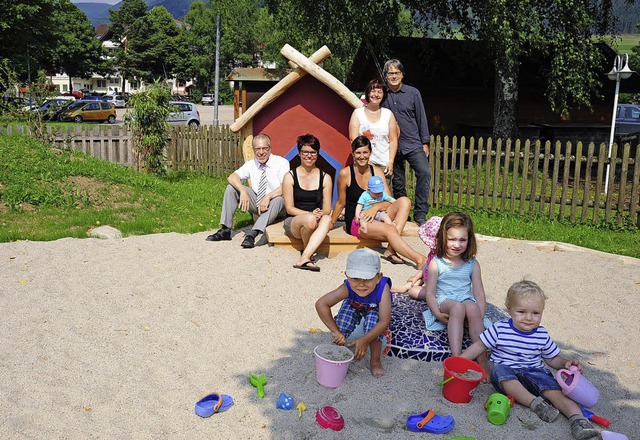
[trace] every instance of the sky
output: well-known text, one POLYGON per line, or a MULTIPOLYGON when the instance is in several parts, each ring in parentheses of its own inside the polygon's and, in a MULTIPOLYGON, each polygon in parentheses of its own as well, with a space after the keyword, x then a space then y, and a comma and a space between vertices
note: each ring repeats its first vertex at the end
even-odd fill
POLYGON ((117 3, 122 0, 71 0, 73 4, 78 3, 93 3, 108 4, 112 5, 117 3))

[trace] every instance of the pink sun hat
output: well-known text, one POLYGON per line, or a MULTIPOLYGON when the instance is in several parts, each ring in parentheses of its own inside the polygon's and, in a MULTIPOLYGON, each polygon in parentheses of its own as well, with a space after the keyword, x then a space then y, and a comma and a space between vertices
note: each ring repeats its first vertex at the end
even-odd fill
POLYGON ((437 243, 436 237, 443 217, 437 216, 433 216, 418 228, 418 234, 422 241, 431 249, 435 250, 437 243))

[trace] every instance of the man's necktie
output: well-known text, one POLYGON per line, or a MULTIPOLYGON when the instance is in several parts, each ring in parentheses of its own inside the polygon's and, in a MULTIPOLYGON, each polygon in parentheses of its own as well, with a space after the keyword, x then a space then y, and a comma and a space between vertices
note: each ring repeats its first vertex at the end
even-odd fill
POLYGON ((266 171, 266 166, 264 165, 260 165, 261 175, 258 187, 257 196, 257 203, 259 204, 261 200, 265 197, 266 193, 267 184, 266 171))

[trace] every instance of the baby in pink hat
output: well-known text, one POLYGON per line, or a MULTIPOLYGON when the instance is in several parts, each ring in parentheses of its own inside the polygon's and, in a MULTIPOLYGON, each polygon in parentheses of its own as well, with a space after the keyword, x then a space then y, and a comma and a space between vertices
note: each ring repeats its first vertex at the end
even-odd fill
POLYGON ((395 293, 408 293, 411 298, 424 301, 426 300, 426 292, 423 288, 426 283, 429 264, 436 254, 436 239, 442 218, 438 216, 432 216, 429 220, 419 227, 418 234, 421 239, 428 247, 430 251, 427 256, 427 262, 423 269, 417 271, 416 274, 409 278, 405 284, 391 287, 391 291, 395 293))

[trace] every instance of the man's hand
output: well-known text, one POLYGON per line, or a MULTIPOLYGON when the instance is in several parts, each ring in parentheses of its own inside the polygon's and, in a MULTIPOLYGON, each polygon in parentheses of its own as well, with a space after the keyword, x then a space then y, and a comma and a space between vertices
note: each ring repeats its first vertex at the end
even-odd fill
POLYGON ((423 149, 425 153, 425 154, 428 158, 430 154, 429 145, 427 144, 423 144, 423 149))
MULTIPOLYGON (((391 160, 390 159, 384 171, 385 177, 389 177, 393 176, 393 174, 394 162, 391 160)), ((428 152, 427 155, 428 157, 428 152)))
POLYGON ((265 196, 260 202, 257 207, 258 213, 260 215, 268 210, 269 206, 270 200, 268 196, 265 196))
POLYGON ((250 198, 247 191, 243 189, 240 193, 239 203, 239 207, 242 212, 246 212, 249 210, 250 204, 250 198))

